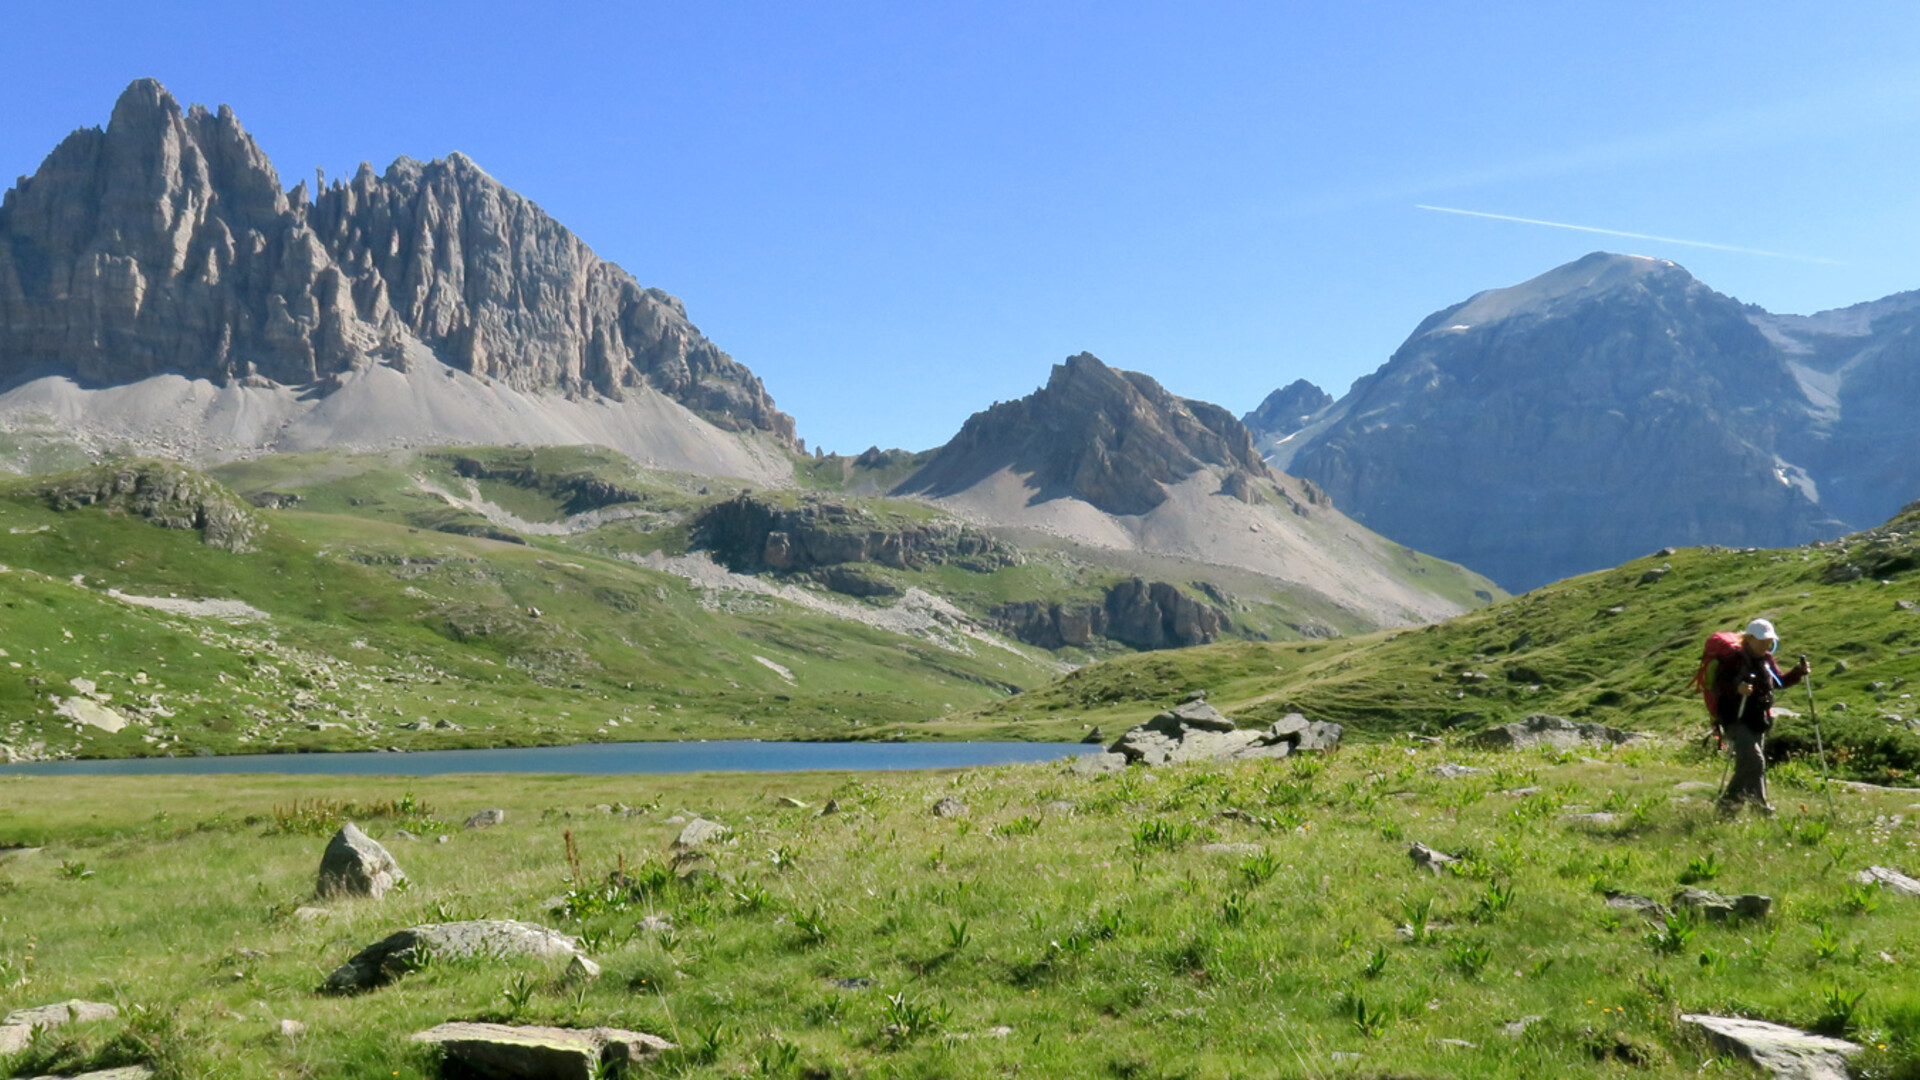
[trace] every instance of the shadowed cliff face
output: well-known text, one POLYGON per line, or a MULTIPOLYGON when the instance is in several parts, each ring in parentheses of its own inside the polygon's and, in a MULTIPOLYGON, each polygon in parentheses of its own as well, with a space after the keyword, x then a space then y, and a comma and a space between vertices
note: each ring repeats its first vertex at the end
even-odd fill
POLYGON ((502 186, 461 155, 424 165, 403 157, 378 178, 365 164, 350 184, 334 184, 309 203, 304 182, 288 196, 269 161, 227 108, 185 110, 155 81, 140 79, 123 93, 106 128, 75 131, 0 204, 0 385, 41 369, 64 371, 91 385, 113 385, 168 371, 220 381, 252 377, 303 386, 372 362, 404 366, 409 351, 425 345, 441 362, 518 388, 620 397, 631 386, 650 385, 726 429, 761 430, 792 444, 793 421, 776 409, 757 378, 698 333, 675 298, 641 286, 526 199, 502 186))
POLYGON ((1023 399, 998 404, 969 418, 956 437, 896 491, 940 496, 964 490, 1004 468, 1026 476, 1037 500, 1076 497, 1110 514, 1146 514, 1167 498, 1162 485, 1176 482, 1209 465, 1270 479, 1246 429, 1224 408, 1172 396, 1148 376, 1111 369, 1090 354, 1081 353, 1054 367, 1048 385, 1023 399))
POLYGON ((1405 544, 1478 569, 1515 591, 1630 559, 1665 545, 1784 546, 1844 531, 1803 470, 1808 408, 1797 381, 1742 305, 1698 283, 1680 267, 1656 260, 1596 254, 1514 288, 1486 292, 1428 318, 1381 369, 1364 379, 1327 415, 1334 419, 1291 459, 1290 472, 1319 484, 1356 520, 1405 544))

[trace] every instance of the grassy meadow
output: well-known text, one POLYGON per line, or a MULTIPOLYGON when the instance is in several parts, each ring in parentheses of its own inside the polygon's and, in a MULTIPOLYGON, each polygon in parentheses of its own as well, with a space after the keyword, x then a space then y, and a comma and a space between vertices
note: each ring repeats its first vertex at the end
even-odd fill
POLYGON ((1920 1077, 1920 901, 1853 883, 1868 864, 1920 871, 1920 812, 1914 791, 1822 787, 1815 769, 1797 763, 1775 771, 1776 819, 1721 820, 1710 803, 1721 765, 1692 746, 1663 741, 1592 753, 1484 753, 1401 739, 1279 761, 1077 776, 1054 764, 940 773, 583 778, 0 777, 0 842, 38 848, 0 855, 0 1009, 79 997, 117 1003, 121 1019, 53 1031, 0 1067, 0 1077, 147 1060, 165 1077, 431 1077, 438 1065, 406 1035, 450 1018, 618 1026, 658 1033, 679 1044, 651 1073, 679 1077, 1576 1077, 1746 1075, 1677 1019, 1684 1012, 1738 1013, 1850 1035, 1868 1046, 1860 1076, 1920 1077), (477 917, 525 918, 579 935, 606 970, 592 985, 568 986, 557 963, 446 960, 357 998, 317 994, 325 974, 363 946, 409 924, 477 917), (325 838, 344 816, 385 840, 412 882, 383 901, 335 902, 321 919, 301 920, 325 838), (1653 921, 1604 903, 1609 889, 1665 900, 1683 884, 1773 897, 1772 914, 1750 922, 1653 921), (703 860, 672 862, 678 819, 700 813, 733 829, 703 860), (1414 840, 1460 857, 1454 872, 1429 876, 1407 858, 1414 840), (504 807, 505 824, 463 831, 469 812, 504 807), (929 808, 946 796, 965 803, 965 814, 938 818, 929 808), (1450 778, 1431 771, 1444 762, 1483 770, 1450 778), (305 1023, 303 1035, 281 1035, 279 1019, 305 1023))

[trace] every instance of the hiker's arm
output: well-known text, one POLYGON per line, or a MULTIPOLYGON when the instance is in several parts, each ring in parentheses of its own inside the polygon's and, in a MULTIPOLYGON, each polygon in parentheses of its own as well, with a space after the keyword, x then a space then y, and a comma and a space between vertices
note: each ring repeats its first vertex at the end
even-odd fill
POLYGON ((1780 684, 1782 688, 1790 687, 1796 685, 1810 674, 1810 663, 1803 658, 1796 666, 1782 675, 1780 684))

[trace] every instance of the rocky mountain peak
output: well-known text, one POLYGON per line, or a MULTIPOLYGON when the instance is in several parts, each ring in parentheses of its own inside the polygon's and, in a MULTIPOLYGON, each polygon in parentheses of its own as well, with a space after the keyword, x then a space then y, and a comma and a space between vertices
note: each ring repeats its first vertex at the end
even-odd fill
POLYGON ((955 438, 896 490, 937 496, 963 490, 1004 468, 1026 477, 1038 500, 1068 497, 1081 499, 1110 514, 1144 514, 1166 499, 1165 488, 1209 466, 1270 481, 1271 477, 1246 428, 1222 407, 1174 396, 1147 375, 1113 369, 1086 352, 1053 367, 1047 386, 1028 396, 972 415, 955 438))
POLYGON ((118 385, 166 372, 223 383, 249 378, 326 390, 340 375, 378 363, 404 368, 424 352, 447 365, 521 390, 619 399, 643 384, 668 396, 726 430, 762 430, 791 446, 795 430, 752 373, 698 333, 677 301, 600 258, 566 228, 459 153, 427 164, 401 157, 380 177, 364 164, 350 183, 334 183, 308 201, 304 181, 289 198, 271 164, 229 108, 184 110, 156 80, 140 79, 121 94, 107 127, 78 130, 0 202, 0 387, 40 369, 66 373, 89 385, 118 385))
POLYGON ((1624 294, 1672 293, 1698 284, 1689 272, 1674 262, 1642 256, 1595 252, 1514 286, 1483 291, 1458 305, 1434 314, 1415 333, 1456 333, 1521 316, 1545 317, 1562 314, 1581 304, 1603 299, 1615 302, 1624 294))
POLYGON ((1271 393, 1259 406, 1242 418, 1243 424, 1258 436, 1270 437, 1290 435, 1306 426, 1314 416, 1333 404, 1335 399, 1316 385, 1304 379, 1299 379, 1271 393))

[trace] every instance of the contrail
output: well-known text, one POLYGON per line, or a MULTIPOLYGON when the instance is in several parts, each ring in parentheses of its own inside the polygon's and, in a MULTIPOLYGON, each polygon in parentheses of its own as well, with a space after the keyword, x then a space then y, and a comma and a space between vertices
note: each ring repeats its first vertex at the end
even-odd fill
POLYGON ((1836 261, 1828 258, 1803 256, 1708 242, 1689 240, 1632 232, 1462 209, 1420 204, 1416 204, 1416 209, 1564 229, 1730 252, 1837 266, 1836 261))

